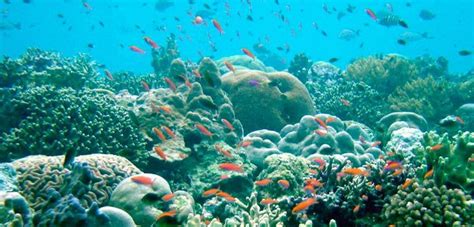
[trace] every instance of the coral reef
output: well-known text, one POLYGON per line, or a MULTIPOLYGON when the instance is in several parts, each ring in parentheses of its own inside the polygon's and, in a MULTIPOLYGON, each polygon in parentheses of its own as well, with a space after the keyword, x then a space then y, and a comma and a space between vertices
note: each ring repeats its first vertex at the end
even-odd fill
POLYGON ((416 182, 404 190, 401 189, 391 198, 389 203, 384 206, 383 215, 386 223, 398 226, 449 226, 474 225, 474 220, 472 214, 474 212, 470 196, 464 194, 461 190, 455 189, 456 190, 449 189, 445 186, 437 187, 432 180, 421 183, 416 182))
POLYGON ((444 80, 436 80, 430 76, 425 78, 420 78, 409 82, 404 85, 399 87, 388 97, 388 102, 391 104, 390 109, 394 111, 408 111, 422 114, 428 121, 436 121, 449 114, 454 112, 451 99, 452 90, 453 85, 444 80))
POLYGON ((173 59, 179 58, 180 54, 176 42, 176 37, 172 32, 171 34, 167 39, 167 44, 165 48, 161 48, 153 49, 152 51, 152 55, 153 59, 151 64, 154 69, 155 75, 160 76, 166 75, 168 72, 171 63, 173 59))
POLYGON ((12 192, 0 191, 0 225, 5 226, 31 226, 31 218, 32 213, 25 198, 16 192, 12 192))
POLYGON ((310 68, 308 72, 309 80, 312 81, 316 81, 335 80, 341 78, 342 74, 342 70, 330 63, 322 61, 318 61, 314 63, 313 63, 310 68))
POLYGON ((99 75, 96 70, 99 65, 91 60, 89 56, 80 53, 77 57, 69 58, 62 57, 59 53, 49 52, 34 48, 30 48, 18 60, 13 60, 9 58, 4 58, 0 65, 0 87, 25 86, 30 86, 53 85, 56 87, 67 87, 79 89, 85 86, 99 75))
POLYGON ((412 112, 394 112, 384 116, 376 123, 377 125, 376 129, 384 141, 388 141, 393 131, 397 130, 401 128, 406 127, 416 128, 423 132, 428 130, 428 123, 422 116, 412 112))
POLYGON ((253 59, 245 55, 234 55, 232 56, 224 57, 217 60, 216 63, 217 67, 218 67, 221 74, 224 74, 230 71, 227 67, 226 68, 225 62, 232 64, 236 71, 237 70, 257 70, 267 72, 272 72, 276 71, 273 68, 265 66, 263 62, 258 59, 253 59))
POLYGON ((399 86, 404 84, 417 76, 418 72, 416 65, 408 59, 400 55, 392 54, 381 56, 371 56, 358 59, 348 66, 344 76, 345 78, 366 83, 374 89, 383 94, 389 94, 399 86))
POLYGON ((283 72, 267 73, 259 71, 245 70, 241 70, 234 73, 228 73, 222 77, 223 83, 223 88, 228 94, 234 106, 236 117, 242 122, 245 132, 249 132, 261 129, 276 130, 280 130, 284 125, 297 122, 303 115, 314 113, 314 107, 307 91, 303 84, 290 74, 283 72))
POLYGON ((67 176, 70 170, 63 168, 63 162, 64 156, 29 156, 25 158, 17 160, 12 163, 17 172, 19 192, 28 200, 30 206, 37 211, 43 208, 49 196, 47 192, 48 188, 54 189, 59 192, 74 192, 81 200, 81 206, 88 207, 94 202, 101 204, 107 203, 114 188, 121 180, 131 175, 140 173, 142 172, 129 161, 122 157, 111 155, 94 154, 75 157, 77 162, 86 162, 88 171, 79 169, 79 173, 74 176, 67 176), (90 183, 90 189, 84 190, 84 184, 80 182, 83 174, 88 172, 92 173, 90 183))
POLYGON ((301 54, 296 54, 290 63, 290 65, 288 69, 288 72, 298 78, 302 83, 306 83, 308 80, 308 72, 312 66, 312 62, 311 61, 304 53, 299 53, 301 54))
POLYGON ((278 132, 262 129, 264 130, 260 130, 254 131, 246 135, 243 140, 245 143, 249 143, 249 145, 243 148, 245 153, 250 161, 258 167, 263 168, 264 166, 264 161, 267 156, 274 154, 279 154, 281 153, 278 149, 277 145, 281 138, 278 132))
POLYGON ((15 170, 13 167, 10 163, 0 163, 0 191, 5 192, 13 192, 18 191, 16 176, 17 175, 15 170))
POLYGON ((474 131, 474 103, 468 103, 463 105, 456 110, 456 115, 460 117, 463 121, 463 128, 468 131, 474 131))
POLYGON ((114 99, 108 95, 90 90, 77 92, 71 89, 56 89, 50 86, 42 86, 29 89, 18 93, 11 101, 11 108, 22 117, 21 121, 16 123, 15 128, 8 133, 4 133, 0 139, 0 160, 4 161, 37 154, 52 155, 57 155, 72 151, 81 154, 99 153, 120 155, 126 157, 133 162, 141 165, 145 163, 147 157, 144 148, 144 143, 135 124, 129 116, 126 109, 117 105, 114 99))

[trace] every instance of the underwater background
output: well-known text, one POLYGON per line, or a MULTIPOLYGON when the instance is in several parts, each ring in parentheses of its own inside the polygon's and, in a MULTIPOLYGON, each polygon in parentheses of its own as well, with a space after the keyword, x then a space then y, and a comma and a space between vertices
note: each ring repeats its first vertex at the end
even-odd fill
POLYGON ((0 226, 368 226, 474 226, 474 89, 474 2, 469 0, 447 1, 329 1, 237 0, 215 1, 180 0, 129 1, 65 0, 49 1, 27 0, 2 0, 0 8, 0 226))

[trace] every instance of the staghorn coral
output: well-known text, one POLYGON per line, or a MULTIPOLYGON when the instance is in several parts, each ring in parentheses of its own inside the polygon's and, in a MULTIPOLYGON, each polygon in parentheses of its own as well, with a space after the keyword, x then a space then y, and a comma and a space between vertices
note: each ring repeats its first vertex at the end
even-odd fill
POLYGON ((371 126, 375 124, 376 119, 380 118, 388 112, 388 106, 384 100, 385 98, 377 91, 373 89, 368 85, 363 82, 357 82, 344 80, 340 78, 333 80, 325 80, 323 77, 315 81, 310 81, 305 84, 313 100, 317 102, 316 106, 319 112, 335 115, 342 119, 351 120, 355 120, 371 126))
POLYGON ((303 84, 290 74, 283 72, 265 73, 265 72, 249 70, 240 70, 235 73, 228 73, 222 77, 223 83, 223 88, 228 94, 233 103, 236 116, 242 123, 246 132, 249 132, 261 129, 276 130, 280 130, 284 125, 296 122, 305 114, 312 114, 314 111, 314 107, 307 91, 303 84))
MULTIPOLYGON (((60 191, 81 192, 80 200, 81 206, 88 207, 94 202, 101 204, 107 204, 113 189, 121 180, 131 175, 141 173, 134 165, 124 158, 118 156, 110 155, 93 154, 75 157, 77 162, 86 162, 93 174, 92 178, 101 180, 93 180, 90 186, 90 190, 84 194, 82 190, 76 190, 81 188, 80 184, 74 189, 73 184, 69 185, 65 185, 69 180, 65 179, 66 175, 70 171, 62 167, 64 156, 29 156, 25 158, 17 160, 12 163, 18 174, 17 178, 19 183, 19 192, 26 197, 31 207, 37 211, 41 209, 45 206, 48 196, 46 188, 51 188, 60 191)), ((73 182, 80 183, 74 180, 73 182)))
POLYGON ((312 63, 310 59, 303 53, 299 53, 301 54, 296 54, 290 63, 290 65, 288 69, 288 72, 297 77, 302 83, 306 83, 308 80, 308 72, 312 66, 312 63))
POLYGON ((371 56, 364 58, 358 59, 347 67, 344 77, 351 80, 364 82, 374 89, 383 94, 389 94, 399 86, 404 84, 417 76, 418 72, 416 65, 414 63, 402 56, 394 54, 389 54, 382 56, 371 56))
POLYGON ((78 154, 100 153, 121 155, 127 157, 133 162, 142 165, 147 158, 144 148, 144 144, 134 123, 129 116, 125 108, 118 106, 113 98, 108 95, 88 90, 77 92, 71 89, 56 89, 50 86, 42 86, 19 92, 11 101, 11 107, 22 119, 11 132, 3 134, 0 140, 0 160, 10 160, 36 154, 53 155, 58 155, 72 150, 78 154))
POLYGON ((420 78, 409 82, 398 88, 388 97, 388 102, 391 104, 390 109, 394 111, 408 111, 417 113, 422 115, 431 122, 437 121, 447 115, 454 111, 450 97, 452 92, 452 84, 443 80, 436 80, 430 76, 425 78, 420 78))
POLYGON ((470 226, 474 224, 474 220, 472 214, 474 212, 470 196, 464 194, 460 189, 449 189, 445 186, 437 187, 434 182, 432 180, 421 183, 416 182, 405 190, 401 189, 394 196, 390 198, 390 202, 385 205, 382 213, 386 224, 394 224, 398 226, 459 226, 463 225, 470 226))
POLYGON ((79 89, 89 84, 93 79, 99 75, 96 69, 99 65, 91 60, 89 56, 80 53, 77 57, 69 58, 62 57, 59 53, 43 51, 35 48, 29 48, 19 59, 15 60, 4 58, 0 65, 0 87, 10 87, 18 85, 23 86, 30 86, 53 85, 57 87, 70 87, 75 89, 79 89))

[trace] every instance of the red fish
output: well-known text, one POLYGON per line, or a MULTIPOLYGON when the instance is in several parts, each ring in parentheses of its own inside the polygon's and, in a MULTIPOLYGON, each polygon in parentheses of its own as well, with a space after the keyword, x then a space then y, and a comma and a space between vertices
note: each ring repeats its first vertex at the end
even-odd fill
POLYGON ((167 133, 169 137, 174 138, 175 138, 175 134, 174 133, 169 127, 165 126, 163 126, 163 128, 166 133, 166 135, 167 133))
POLYGON ((214 26, 219 32, 221 34, 221 36, 224 32, 219 22, 215 19, 213 19, 212 22, 214 26))
POLYGON ((155 153, 161 158, 165 161, 167 160, 167 157, 163 150, 158 146, 155 146, 154 149, 155 153))
POLYGON ((319 164, 319 169, 321 169, 321 170, 325 168, 326 163, 325 160, 324 160, 320 158, 314 158, 313 161, 319 164))
POLYGON ((443 146, 442 144, 439 144, 435 145, 431 147, 431 151, 436 151, 440 150, 443 146))
POLYGON ((328 124, 328 123, 336 121, 336 118, 329 116, 328 118, 327 116, 325 123, 328 124))
POLYGON ((229 62, 228 61, 224 61, 225 66, 229 69, 228 70, 233 72, 234 73, 235 73, 235 69, 233 65, 229 62))
POLYGON ((269 205, 273 204, 278 203, 278 200, 270 198, 265 198, 261 200, 260 203, 262 205, 269 205))
POLYGON ((377 17, 374 12, 370 9, 367 8, 366 10, 365 8, 365 12, 375 21, 377 21, 377 17))
POLYGON ((288 189, 290 186, 290 185, 289 181, 285 180, 286 179, 281 179, 280 181, 279 179, 277 183, 284 189, 288 189))
POLYGON ((327 126, 325 122, 320 119, 316 117, 315 120, 316 121, 317 121, 320 126, 326 129, 327 129, 327 126))
POLYGON ((202 77, 199 71, 195 69, 196 70, 192 70, 192 71, 195 76, 195 77, 200 79, 202 77))
POLYGON ((170 79, 166 77, 164 79, 166 83, 167 83, 169 88, 174 92, 175 92, 177 88, 173 81, 170 79))
POLYGON ((255 184, 258 186, 266 186, 272 182, 273 181, 269 178, 265 178, 267 179, 263 179, 261 180, 255 181, 255 184))
POLYGON ((309 184, 307 185, 303 188, 306 193, 314 194, 315 193, 315 189, 313 185, 309 184))
POLYGON ((457 121, 461 124, 465 124, 464 120, 460 117, 458 116, 455 117, 456 121, 457 121))
POLYGON ((221 181, 222 180, 228 179, 231 177, 228 175, 224 175, 226 174, 220 176, 221 181))
POLYGON ((316 203, 316 200, 313 198, 309 198, 305 200, 296 205, 292 210, 292 212, 293 214, 301 212, 305 210, 309 207, 315 203, 316 203))
POLYGON ((221 121, 230 131, 234 131, 234 127, 233 126, 227 119, 223 118, 222 117, 221 121))
POLYGON ((218 189, 210 189, 205 191, 204 191, 202 195, 205 197, 209 197, 214 195, 219 192, 221 191, 218 189))
POLYGON ((238 165, 233 163, 221 163, 220 165, 219 163, 219 168, 227 171, 242 172, 240 173, 244 172, 242 168, 238 165))
POLYGON ((109 80, 113 81, 114 79, 112 74, 109 70, 105 69, 104 72, 109 80))
POLYGON ((393 173, 392 175, 395 176, 397 176, 403 173, 403 169, 396 169, 393 173))
POLYGON ((145 51, 140 48, 136 46, 133 46, 133 45, 129 47, 130 49, 131 50, 137 53, 141 54, 145 54, 145 51))
POLYGON ((164 112, 169 114, 170 113, 172 112, 171 107, 167 106, 160 106, 159 109, 164 112))
POLYGON ((349 107, 351 104, 348 100, 341 98, 340 100, 344 106, 345 106, 349 107))
POLYGON ((355 213, 358 213, 360 209, 360 205, 356 205, 353 209, 354 214, 355 213))
POLYGON ((155 127, 152 128, 153 131, 162 142, 165 142, 167 140, 165 136, 164 135, 161 130, 155 127))
POLYGON ((425 179, 432 177, 434 172, 434 169, 432 169, 428 171, 427 172, 424 176, 424 180, 425 179))
POLYGON ((136 183, 146 185, 152 185, 154 179, 151 178, 147 176, 139 175, 140 176, 135 176, 131 177, 131 180, 136 183))
POLYGON ((413 180, 411 179, 405 179, 407 180, 403 183, 402 188, 403 190, 410 186, 413 182, 413 180))
POLYGON ((376 147, 380 145, 381 143, 381 141, 374 141, 371 145, 371 147, 376 147))
POLYGON ((149 92, 147 91, 150 91, 150 88, 147 82, 142 80, 141 83, 143 87, 145 90, 145 91, 149 92))
POLYGON ((222 147, 216 144, 215 145, 215 149, 220 153, 229 158, 232 158, 233 157, 231 153, 230 152, 226 150, 222 147))
POLYGON ((200 16, 196 16, 193 21, 193 24, 202 24, 203 22, 203 18, 200 16))
POLYGON ((157 216, 156 220, 159 220, 166 217, 173 217, 175 216, 177 212, 176 210, 171 210, 173 211, 164 212, 157 216))
POLYGON ((393 170, 403 168, 402 164, 400 163, 402 162, 394 161, 388 161, 386 167, 385 165, 384 170, 393 170))
POLYGON ((311 185, 315 187, 321 187, 325 184, 323 182, 322 184, 319 180, 312 178, 308 179, 304 182, 308 185, 311 185))
POLYGON ((243 140, 245 141, 241 141, 239 144, 239 147, 244 147, 245 148, 251 145, 252 143, 252 141, 248 140, 243 140))
POLYGON ((255 60, 255 56, 251 51, 246 48, 242 48, 243 53, 255 60))
POLYGON ((148 37, 144 37, 144 41, 154 49, 157 49, 158 47, 158 46, 152 39, 148 37))
POLYGON ((221 197, 225 199, 229 202, 234 202, 236 199, 229 194, 225 192, 221 191, 219 192, 215 195, 221 197))
POLYGON ((204 125, 200 124, 195 124, 195 126, 200 132, 202 134, 209 137, 212 137, 213 135, 204 125))
POLYGON ((328 133, 327 132, 326 130, 317 129, 316 131, 315 129, 315 133, 316 133, 320 136, 324 136, 328 133))
POLYGON ((343 174, 356 175, 368 176, 369 175, 368 171, 358 168, 347 168, 342 171, 343 174))
POLYGON ((169 194, 164 195, 162 198, 163 201, 167 202, 174 198, 174 194, 173 193, 169 193, 169 194))

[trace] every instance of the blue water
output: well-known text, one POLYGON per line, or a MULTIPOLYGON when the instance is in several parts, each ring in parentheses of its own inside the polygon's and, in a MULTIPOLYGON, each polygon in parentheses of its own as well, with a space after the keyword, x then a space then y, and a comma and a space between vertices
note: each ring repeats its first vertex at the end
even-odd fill
POLYGON ((75 55, 79 52, 87 52, 97 61, 104 64, 113 71, 126 70, 141 73, 152 71, 150 49, 143 40, 143 36, 149 36, 161 46, 165 44, 166 37, 175 32, 182 58, 197 61, 200 57, 199 52, 206 56, 217 58, 241 53, 241 48, 245 47, 251 49, 254 44, 259 42, 282 57, 287 65, 296 53, 305 52, 313 60, 327 60, 333 57, 341 59, 335 64, 344 69, 353 58, 380 53, 397 53, 410 57, 428 54, 436 57, 443 56, 449 60, 449 68, 451 72, 465 72, 474 68, 474 60, 472 56, 459 56, 458 50, 474 50, 474 4, 472 0, 374 1, 323 1, 309 0, 287 1, 279 0, 279 6, 274 0, 232 1, 197 1, 190 5, 187 0, 177 0, 173 6, 163 11, 155 10, 155 1, 110 1, 88 0, 92 10, 87 10, 80 1, 68 0, 34 0, 28 5, 21 1, 11 0, 12 4, 0 3, 0 10, 3 14, 2 23, 21 23, 21 29, 0 30, 0 54, 13 57, 17 57, 30 47, 38 47, 42 49, 58 51, 67 56, 75 55), (386 27, 379 25, 365 13, 365 9, 369 8, 376 12, 380 10, 386 10, 386 3, 392 4, 394 12, 410 25, 408 29, 400 26, 386 27), (225 33, 221 36, 206 17, 207 25, 195 25, 191 23, 196 12, 204 8, 202 3, 207 3, 215 13, 213 17, 221 23, 225 33), (409 43, 404 46, 397 44, 398 35, 406 31, 421 33, 427 32, 432 39, 425 39, 409 43), (361 32, 354 40, 346 41, 338 38, 339 32, 345 28, 361 32), (437 16, 432 20, 423 20, 418 16, 421 9, 429 10, 437 16), (140 55, 127 49, 131 45, 136 45, 146 50, 148 54, 140 55), (356 7, 352 14, 346 11, 348 2, 356 7), (286 45, 290 47, 289 53, 275 49, 286 45), (288 19, 286 23, 275 15, 280 12, 288 19), (216 53, 212 51, 209 42, 213 43, 217 49, 216 53), (337 16, 339 12, 345 12, 345 16, 338 20, 337 16), (323 10, 323 4, 327 4, 330 14, 323 10), (244 18, 251 14, 253 22, 244 18), (327 33, 327 37, 321 35, 322 30, 327 33), (89 43, 93 44, 94 48, 88 48, 89 43), (59 18, 57 14, 62 14, 65 18, 59 18), (252 5, 251 13, 248 2, 252 5), (160 26, 167 29, 158 30, 160 26))

